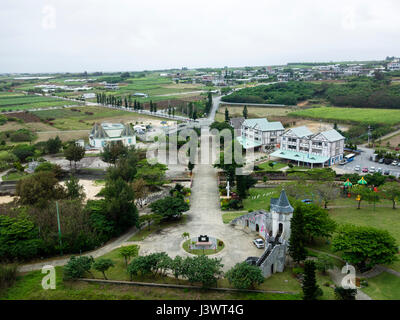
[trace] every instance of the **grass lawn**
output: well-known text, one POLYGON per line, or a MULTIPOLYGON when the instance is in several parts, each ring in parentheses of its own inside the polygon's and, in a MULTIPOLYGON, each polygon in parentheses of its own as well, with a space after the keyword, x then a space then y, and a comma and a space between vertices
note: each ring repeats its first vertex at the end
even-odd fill
POLYGON ((2 177, 2 180, 5 181, 14 181, 19 180, 23 178, 28 176, 30 174, 23 172, 12 172, 2 177))
POLYGON ((214 291, 179 289, 160 288, 122 285, 95 284, 80 282, 62 282, 62 268, 56 267, 56 290, 44 290, 41 286, 41 282, 44 275, 39 271, 34 271, 18 277, 16 284, 5 292, 0 295, 0 300, 191 300, 195 299, 214 300, 233 300, 237 299, 242 300, 246 299, 269 300, 291 300, 298 299, 297 295, 281 294, 260 294, 238 293, 227 293, 214 291))
POLYGON ((241 212, 234 211, 236 212, 231 212, 223 213, 222 216, 223 223, 227 224, 231 222, 232 220, 236 218, 244 215, 247 214, 247 211, 239 211, 241 212))
MULTIPOLYGON (((266 117, 267 119, 272 116, 285 116, 293 110, 289 108, 269 107, 261 107, 247 106, 248 112, 248 118, 261 118, 266 117)), ((243 117, 243 109, 245 104, 242 106, 231 106, 221 105, 217 111, 215 121, 225 121, 225 108, 228 108, 229 115, 231 118, 236 117, 243 117)))
POLYGON ((280 191, 281 191, 281 187, 279 186, 275 188, 262 189, 258 188, 252 188, 249 190, 249 194, 248 198, 243 201, 244 209, 245 211, 252 210, 259 210, 261 209, 268 210, 270 203, 270 199, 273 197, 279 197, 280 191))
POLYGON ((221 240, 217 239, 217 250, 210 249, 206 249, 204 250, 200 249, 190 250, 189 247, 191 240, 191 238, 183 243, 183 249, 187 252, 196 255, 212 255, 217 253, 224 249, 225 246, 223 242, 222 245, 219 245, 219 244, 221 240))
POLYGON ((182 217, 180 220, 176 220, 161 222, 160 224, 156 225, 151 225, 150 228, 147 226, 142 228, 141 230, 131 237, 128 241, 141 241, 145 239, 148 236, 153 233, 159 232, 159 231, 169 227, 171 227, 182 224, 186 223, 187 217, 186 215, 182 215, 182 217))
POLYGON ((390 124, 394 125, 400 122, 400 110, 388 109, 353 108, 325 107, 320 107, 318 108, 311 108, 309 109, 296 111, 288 114, 289 116, 293 116, 316 119, 335 120, 346 122, 362 122, 369 123, 373 122, 377 123, 390 124))
POLYGON ((283 168, 287 167, 287 164, 282 163, 274 161, 269 161, 256 165, 259 167, 264 171, 278 171, 282 169, 283 168), (274 164, 273 167, 272 167, 268 164, 272 163, 274 164))
POLYGON ((377 300, 400 300, 400 278, 394 275, 390 274, 384 271, 383 273, 373 278, 367 279, 368 283, 368 287, 363 288, 362 291, 369 295, 372 299, 377 300))

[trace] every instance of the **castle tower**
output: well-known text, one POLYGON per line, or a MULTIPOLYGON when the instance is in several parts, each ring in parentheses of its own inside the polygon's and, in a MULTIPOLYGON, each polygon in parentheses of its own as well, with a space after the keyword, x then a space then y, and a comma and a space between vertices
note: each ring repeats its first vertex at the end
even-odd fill
POLYGON ((277 237, 282 239, 288 241, 290 237, 291 228, 290 227, 290 221, 292 217, 294 209, 290 204, 286 194, 284 190, 282 190, 279 198, 271 198, 271 206, 270 211, 272 215, 272 235, 275 239, 277 237))

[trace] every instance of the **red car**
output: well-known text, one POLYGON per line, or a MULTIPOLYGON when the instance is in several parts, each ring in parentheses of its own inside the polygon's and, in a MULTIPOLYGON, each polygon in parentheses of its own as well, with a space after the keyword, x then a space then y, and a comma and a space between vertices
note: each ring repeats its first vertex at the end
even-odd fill
POLYGON ((369 169, 368 171, 368 167, 364 167, 362 170, 363 173, 368 173, 369 169))

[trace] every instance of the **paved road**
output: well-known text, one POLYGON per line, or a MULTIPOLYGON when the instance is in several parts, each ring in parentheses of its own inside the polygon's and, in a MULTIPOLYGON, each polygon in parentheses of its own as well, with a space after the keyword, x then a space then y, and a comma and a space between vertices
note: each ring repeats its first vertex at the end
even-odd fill
POLYGON ((185 232, 189 233, 191 237, 196 237, 200 235, 207 235, 215 237, 224 241, 225 247, 222 251, 212 257, 221 257, 225 272, 237 263, 243 261, 250 256, 260 256, 264 250, 258 249, 252 244, 252 240, 258 236, 253 233, 248 233, 241 229, 223 223, 219 202, 219 196, 217 182, 216 171, 211 164, 200 164, 195 166, 190 210, 187 214, 187 224, 171 227, 151 235, 141 242, 137 242, 140 246, 140 254, 145 255, 154 252, 166 252, 172 257, 178 255, 187 256, 191 255, 182 249, 183 240, 181 235, 185 232))

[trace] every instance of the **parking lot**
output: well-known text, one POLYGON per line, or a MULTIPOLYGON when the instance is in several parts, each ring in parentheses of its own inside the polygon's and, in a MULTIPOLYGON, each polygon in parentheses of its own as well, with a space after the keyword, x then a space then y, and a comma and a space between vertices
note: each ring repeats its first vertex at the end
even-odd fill
POLYGON ((367 168, 370 170, 373 166, 377 171, 380 167, 384 173, 385 170, 389 170, 391 175, 398 177, 400 176, 400 166, 387 165, 383 163, 374 162, 369 159, 374 154, 374 150, 363 148, 358 148, 362 151, 360 155, 357 155, 353 161, 347 164, 343 165, 338 165, 337 168, 342 170, 348 173, 358 173, 361 175, 365 175, 368 173, 362 172, 362 168, 367 168), (355 171, 355 168, 357 165, 360 166, 360 171, 355 171))

